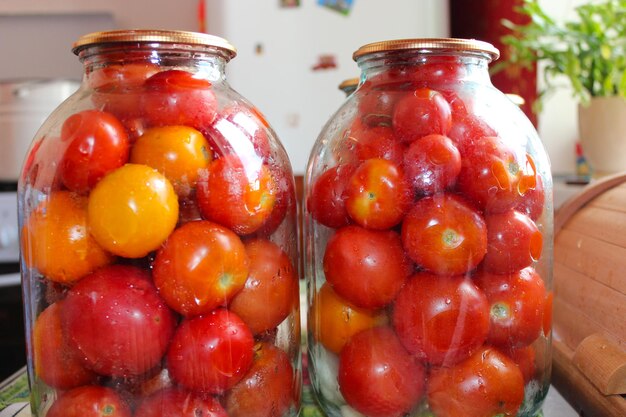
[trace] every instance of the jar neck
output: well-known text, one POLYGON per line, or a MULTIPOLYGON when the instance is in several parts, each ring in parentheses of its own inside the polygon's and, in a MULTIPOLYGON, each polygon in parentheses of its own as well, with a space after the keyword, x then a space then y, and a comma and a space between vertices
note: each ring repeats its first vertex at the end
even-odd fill
POLYGON ((491 57, 484 53, 469 51, 410 51, 389 51, 373 53, 361 56, 357 60, 357 64, 361 71, 361 82, 382 83, 413 83, 422 81, 426 84, 436 84, 440 82, 470 82, 491 85, 488 69, 491 57))
POLYGON ((83 49, 78 56, 84 67, 83 81, 88 85, 91 77, 97 76, 98 71, 110 67, 116 67, 125 65, 152 66, 158 66, 162 70, 178 68, 193 72, 197 76, 215 83, 225 82, 225 69, 230 57, 217 48, 194 45, 176 44, 118 44, 116 45, 96 45, 83 49))

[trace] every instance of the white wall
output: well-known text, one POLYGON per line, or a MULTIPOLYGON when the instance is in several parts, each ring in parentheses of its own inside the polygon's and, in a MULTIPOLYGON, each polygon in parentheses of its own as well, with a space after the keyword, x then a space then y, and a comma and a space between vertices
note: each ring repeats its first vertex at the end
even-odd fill
POLYGON ((227 67, 229 81, 234 88, 257 106, 277 132, 289 155, 295 172, 303 173, 312 146, 324 124, 344 101, 344 94, 336 88, 344 79, 357 77, 360 73, 351 55, 357 48, 369 42, 389 39, 440 36, 449 34, 447 0, 388 0, 382 1, 356 0, 349 17, 316 5, 318 0, 301 0, 301 6, 296 8, 279 8, 279 0, 207 0, 207 23, 209 32, 229 39, 238 49, 238 55, 227 67), (320 54, 331 53, 337 57, 338 69, 313 72, 311 68, 320 54), (263 54, 255 54, 255 46, 258 42, 264 46, 263 54))
MULTIPOLYGON (((551 160, 553 174, 571 174, 575 172, 575 144, 578 140, 577 113, 577 102, 572 96, 572 92, 565 78, 559 81, 564 87, 546 100, 543 109, 538 119, 538 132, 546 147, 551 160)), ((570 19, 574 16, 573 12, 574 6, 587 2, 583 0, 541 0, 540 4, 549 15, 557 20, 570 19)), ((543 76, 540 72, 538 76, 540 88, 543 84, 543 76)))

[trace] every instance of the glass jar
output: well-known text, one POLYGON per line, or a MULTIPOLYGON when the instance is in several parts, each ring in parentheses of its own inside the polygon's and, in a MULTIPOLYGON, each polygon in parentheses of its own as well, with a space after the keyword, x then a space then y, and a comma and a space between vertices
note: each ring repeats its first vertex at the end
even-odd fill
POLYGON ((79 38, 73 49, 85 67, 81 88, 55 110, 39 130, 30 149, 19 180, 19 217, 22 255, 21 262, 28 345, 28 369, 35 417, 84 416, 88 408, 110 417, 172 415, 249 416, 253 415, 296 416, 299 408, 301 370, 295 191, 291 166, 285 151, 262 114, 226 83, 225 67, 237 52, 226 40, 205 34, 174 31, 137 30, 93 33, 79 38))
POLYGON ((351 78, 343 81, 339 84, 338 88, 345 93, 346 97, 352 94, 356 89, 359 83, 359 78, 351 78))
POLYGON ((515 416, 537 416, 550 384, 551 292, 553 220, 552 183, 548 158, 533 126, 518 107, 491 84, 487 65, 500 54, 492 45, 480 41, 456 39, 411 39, 372 43, 359 48, 353 55, 361 71, 361 84, 324 127, 312 151, 305 179, 306 201, 305 234, 310 380, 328 416, 515 416))

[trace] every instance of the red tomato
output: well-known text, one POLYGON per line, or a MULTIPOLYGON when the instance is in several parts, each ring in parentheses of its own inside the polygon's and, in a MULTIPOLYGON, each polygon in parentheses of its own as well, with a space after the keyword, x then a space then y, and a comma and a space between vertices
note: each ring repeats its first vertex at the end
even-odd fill
POLYGON ((243 320, 254 334, 261 333, 277 326, 292 312, 299 297, 299 290, 297 273, 287 254, 273 242, 263 239, 248 241, 245 246, 247 255, 249 259, 249 273, 243 289, 232 299, 229 308, 243 320))
POLYGON ((370 230, 357 226, 348 226, 338 230, 328 241, 323 262, 324 271, 327 281, 340 296, 359 307, 375 309, 383 307, 393 300, 411 272, 411 265, 404 253, 400 239, 397 233, 393 231, 378 231, 370 230))
POLYGON ((393 324, 398 336, 407 350, 422 360, 436 366, 443 365, 448 366, 468 357, 485 342, 489 329, 489 305, 483 292, 474 285, 470 279, 463 276, 443 277, 421 272, 409 279, 404 287, 398 295, 393 308, 393 324))
POLYGON ((224 305, 238 292, 243 288, 248 276, 249 263, 245 248, 239 237, 227 228, 208 221, 191 221, 175 230, 157 253, 153 267, 153 278, 160 295, 171 308, 186 316, 192 316, 207 313, 219 306, 224 305))
POLYGON ((387 229, 399 223, 412 203, 412 191, 409 184, 405 179, 403 170, 393 162, 383 159, 368 159, 360 164, 348 181, 345 192, 346 196, 345 205, 350 218, 356 223, 364 227, 372 229, 387 229))
POLYGON ((486 270, 497 274, 504 274, 516 272, 530 265, 541 257, 543 242, 543 238, 535 223, 527 216, 514 210, 510 210, 506 212, 487 215, 485 219, 487 227, 487 251, 482 264, 486 270))
POLYGON ((59 397, 52 405, 46 415, 48 417, 131 417, 132 413, 130 408, 118 394, 112 389, 106 387, 85 385, 62 393, 59 397))
POLYGON ((528 216, 535 221, 540 217, 543 212, 545 203, 545 191, 543 181, 538 174, 536 177, 536 182, 534 188, 529 189, 522 197, 520 201, 514 209, 528 216))
POLYGON ((389 90, 407 88, 413 85, 414 77, 413 65, 399 65, 379 70, 374 74, 369 74, 369 77, 362 86, 363 89, 374 89, 389 90))
POLYGON ((461 118, 467 116, 468 114, 467 106, 463 100, 455 90, 443 89, 440 92, 448 102, 450 104, 452 121, 453 127, 455 122, 461 118))
POLYGON ((276 190, 276 199, 274 207, 269 216, 262 225, 255 233, 256 236, 268 237, 278 229, 286 217, 295 222, 296 216, 296 206, 297 208, 295 186, 293 174, 289 169, 284 170, 270 164, 270 169, 276 190))
POLYGON ((37 268, 39 272, 51 281, 67 284, 74 282, 94 271, 113 262, 115 258, 100 246, 89 232, 89 225, 87 217, 87 198, 68 191, 57 191, 50 193, 48 200, 44 201, 31 213, 22 229, 21 238, 21 251, 25 265, 29 268, 37 268))
POLYGON ((113 114, 120 119, 125 126, 132 132, 136 131, 134 127, 143 114, 144 83, 146 79, 159 71, 159 65, 145 62, 136 62, 119 65, 110 65, 97 69, 88 75, 87 81, 90 87, 94 89, 91 97, 96 108, 113 114))
POLYGON ((161 299, 153 285, 148 272, 132 266, 114 265, 99 270, 84 278, 69 290, 62 309, 62 320, 68 335, 70 343, 83 357, 88 367, 103 375, 124 376, 140 375, 158 365, 164 355, 175 328, 176 320, 174 315, 161 299))
POLYGON ((253 233, 259 229, 269 217, 274 207, 278 192, 275 181, 267 165, 262 164, 260 160, 253 164, 246 164, 235 154, 230 154, 217 159, 206 170, 201 170, 197 183, 196 197, 203 218, 219 223, 231 229, 242 236, 253 233))
POLYGON ((463 158, 462 168, 458 180, 458 190, 487 212, 503 212, 516 206, 521 200, 523 193, 520 187, 520 181, 524 174, 521 162, 511 148, 500 139, 496 137, 482 137, 470 146, 466 146, 462 154, 463 158))
POLYGON ((387 315, 384 310, 373 310, 360 308, 338 296, 328 283, 324 283, 314 299, 308 320, 308 324, 315 338, 331 351, 338 354, 352 336, 364 330, 388 323, 387 315))
POLYGON ((405 95, 395 106, 392 118, 392 123, 394 131, 399 139, 406 142, 411 142, 422 137, 432 134, 437 134, 446 135, 451 126, 451 111, 450 106, 442 94, 437 91, 426 88, 420 88, 405 95))
POLYGON ((431 409, 438 417, 468 417, 515 416, 524 398, 524 381, 521 371, 513 361, 505 355, 494 348, 484 347, 467 359, 453 367, 444 367, 432 370, 429 378, 428 393, 428 402, 431 409))
POLYGON ((530 267, 513 273, 504 275, 497 275, 480 270, 476 275, 474 281, 478 287, 482 289, 486 295, 490 305, 490 326, 488 342, 501 348, 518 348, 529 345, 541 335, 542 330, 544 306, 546 295, 545 287, 542 278, 530 267))
POLYGON ((159 66, 156 64, 145 62, 129 62, 122 64, 113 64, 98 68, 88 73, 87 80, 89 87, 96 89, 105 89, 113 86, 117 86, 125 88, 130 88, 142 85, 146 79, 159 71, 159 66))
POLYGON ((186 125, 201 130, 207 128, 214 121, 217 111, 217 100, 209 81, 189 72, 181 70, 167 70, 154 74, 145 81, 145 94, 143 98, 145 117, 151 126, 186 125))
POLYGON ((460 197, 452 194, 445 193, 431 197, 426 197, 418 201, 405 217, 402 226, 402 239, 404 247, 409 257, 421 266, 437 274, 444 275, 460 275, 472 270, 478 265, 485 255, 487 248, 487 228, 481 214, 460 197))
POLYGON ((496 136, 496 132, 477 116, 468 113, 464 105, 461 100, 457 98, 451 105, 453 109, 452 116, 452 125, 448 133, 448 137, 454 141, 461 152, 462 156, 466 150, 483 137, 491 137, 496 136), (455 108, 455 102, 457 105, 455 108))
POLYGON ((532 345, 514 349, 506 349, 502 351, 505 353, 515 362, 522 373, 525 383, 528 383, 533 377, 536 369, 535 358, 536 352, 532 345))
POLYGON ((70 190, 83 193, 88 191, 103 177, 109 172, 124 165, 129 159, 129 140, 123 125, 112 114, 96 110, 86 110, 81 112, 74 114, 64 121, 61 130, 61 140, 68 143, 59 166, 59 171, 63 184, 70 190))
POLYGON ((436 57, 427 60, 424 64, 416 66, 414 75, 413 73, 413 78, 416 82, 420 82, 429 84, 448 85, 451 83, 460 81, 467 73, 466 64, 462 63, 455 57, 436 57))
POLYGON ((363 85, 359 94, 358 113, 362 122, 368 126, 392 126, 392 116, 394 108, 398 100, 404 96, 405 92, 400 90, 393 90, 382 88, 371 82, 366 81, 363 85))
POLYGON ((398 417, 406 415, 419 401, 424 394, 425 382, 425 368, 405 350, 392 330, 387 327, 376 327, 362 332, 351 338, 341 352, 339 362, 338 381, 341 392, 349 405, 359 412, 371 417, 398 417))
POLYGON ((252 365, 254 340, 252 334, 245 324, 236 314, 224 309, 217 309, 204 316, 183 320, 177 329, 175 334, 171 341, 167 357, 168 368, 172 379, 189 390, 219 394, 231 388, 241 380, 252 365))
POLYGON ((346 148, 339 151, 346 161, 354 157, 359 161, 364 161, 368 159, 379 158, 388 160, 398 165, 402 163, 404 150, 404 145, 397 139, 391 127, 382 125, 372 127, 362 122, 360 118, 354 120, 347 136, 342 144, 346 148))
POLYGON ((339 165, 328 169, 317 178, 307 199, 307 209, 316 221, 326 226, 334 228, 338 228, 349 224, 349 217, 345 207, 346 193, 346 188, 349 180, 356 168, 354 165, 339 165))
POLYGON ((95 380, 95 374, 84 367, 81 357, 71 349, 66 335, 62 328, 61 311, 63 301, 59 301, 46 308, 36 319, 33 330, 33 340, 34 366, 36 375, 49 386, 64 390, 87 384, 95 380))
POLYGON ((289 357, 284 351, 268 343, 262 342, 255 346, 254 353, 254 361, 251 367, 242 380, 229 390, 225 396, 224 403, 229 417, 278 417, 285 416, 294 404, 295 393, 294 374, 289 357))
POLYGON ((458 175, 461 169, 461 156, 455 144, 447 137, 440 135, 429 135, 412 142, 404 156, 404 168, 406 177, 417 193, 429 195, 441 192, 455 184, 458 175))
POLYGON ((229 417, 228 415, 217 399, 207 394, 195 393, 176 388, 170 388, 158 391, 147 398, 141 403, 135 412, 134 417, 229 417))
POLYGON ((272 153, 272 149, 267 132, 267 123, 263 117, 256 108, 250 108, 242 104, 236 103, 225 108, 218 114, 214 122, 207 131, 207 137, 214 151, 221 156, 228 154, 235 153, 241 157, 246 154, 249 154, 249 158, 259 158, 266 159, 270 157, 272 153))

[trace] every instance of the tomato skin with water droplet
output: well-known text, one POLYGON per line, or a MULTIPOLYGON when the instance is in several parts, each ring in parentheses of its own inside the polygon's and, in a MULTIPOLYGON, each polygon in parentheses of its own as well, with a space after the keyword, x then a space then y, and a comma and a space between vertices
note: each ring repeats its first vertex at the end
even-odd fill
POLYGON ((358 411, 368 416, 375 417, 399 417, 404 415, 419 402, 424 392, 425 382, 425 368, 405 350, 390 327, 376 327, 362 332, 353 337, 341 351, 339 362, 338 381, 340 389, 348 404, 358 411))
POLYGON ((194 316, 209 313, 217 307, 225 305, 244 287, 249 271, 249 260, 243 243, 237 235, 227 228, 207 220, 198 220, 185 223, 174 231, 157 253, 153 267, 153 278, 160 295, 171 308, 185 316, 194 316))
POLYGON ((206 315, 184 320, 178 327, 171 342, 167 355, 167 361, 171 377, 174 381, 190 390, 217 394, 221 394, 232 387, 242 379, 252 364, 254 339, 249 329, 237 315, 225 309, 217 309, 206 315), (195 343, 188 343, 191 339, 195 343))
POLYGON ((430 375, 427 395, 430 408, 439 417, 480 417, 501 415, 508 416, 515 416, 524 398, 524 381, 522 373, 514 361, 498 350, 490 347, 483 347, 468 358, 452 367, 445 367, 433 369, 430 375))
POLYGON ((461 197, 450 193, 444 193, 422 199, 415 203, 404 219, 402 226, 402 239, 404 248, 409 257, 420 266, 438 275, 455 275, 464 274, 476 268, 483 258, 487 250, 487 229, 484 219, 478 210, 461 197))
POLYGON ((62 393, 59 397, 52 405, 46 416, 49 417, 131 417, 132 413, 130 408, 120 396, 113 389, 105 387, 85 385, 62 393))
POLYGON ((489 332, 489 304, 483 292, 475 286, 471 279, 463 276, 442 277, 422 272, 411 277, 398 295, 393 307, 393 327, 405 348, 419 359, 434 366, 450 366, 466 358, 483 345, 489 332))

